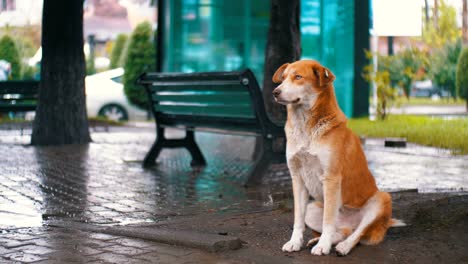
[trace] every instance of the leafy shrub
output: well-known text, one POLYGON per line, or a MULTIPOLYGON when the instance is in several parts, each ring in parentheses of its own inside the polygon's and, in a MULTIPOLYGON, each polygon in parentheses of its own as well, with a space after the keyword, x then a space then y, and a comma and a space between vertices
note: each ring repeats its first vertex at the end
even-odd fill
POLYGON ((468 113, 468 47, 465 47, 461 53, 459 58, 458 61, 456 73, 456 84, 458 95, 466 101, 466 109, 468 113))
POLYGON ((125 93, 130 103, 142 109, 147 109, 147 95, 143 87, 135 83, 136 79, 144 72, 154 70, 155 62, 155 47, 153 43, 153 31, 149 22, 143 22, 136 27, 131 36, 129 42, 125 61, 123 81, 125 93))
MULTIPOLYGON (((378 119, 383 120, 387 118, 389 110, 394 104, 397 97, 397 89, 392 86, 391 75, 391 64, 393 63, 394 57, 390 56, 384 56, 378 55, 378 63, 377 72, 374 72, 374 65, 372 62, 368 65, 364 67, 363 77, 370 83, 375 83, 377 87, 377 97, 378 99, 376 113, 378 119)), ((365 53, 370 60, 374 54, 370 52, 365 53)))
POLYGON ((129 37, 125 34, 119 34, 112 49, 112 50, 110 58, 110 63, 109 68, 112 69, 122 66, 121 61, 121 57, 123 57, 124 48, 125 48, 128 38, 129 37))
POLYGON ((21 69, 20 56, 14 40, 10 37, 10 36, 6 35, 0 39, 0 60, 4 60, 9 62, 11 65, 11 79, 16 80, 21 78, 21 69))
POLYGON ((441 50, 434 53, 431 59, 431 67, 430 74, 432 81, 444 90, 449 92, 453 98, 456 98, 455 78, 458 59, 460 55, 461 49, 461 41, 459 41, 446 43, 441 50))

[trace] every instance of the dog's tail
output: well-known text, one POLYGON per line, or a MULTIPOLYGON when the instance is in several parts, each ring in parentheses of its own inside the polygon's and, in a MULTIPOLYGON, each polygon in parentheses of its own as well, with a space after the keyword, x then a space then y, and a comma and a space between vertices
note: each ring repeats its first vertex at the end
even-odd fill
POLYGON ((393 218, 389 221, 389 226, 392 227, 402 227, 406 226, 406 223, 405 223, 401 220, 393 218))

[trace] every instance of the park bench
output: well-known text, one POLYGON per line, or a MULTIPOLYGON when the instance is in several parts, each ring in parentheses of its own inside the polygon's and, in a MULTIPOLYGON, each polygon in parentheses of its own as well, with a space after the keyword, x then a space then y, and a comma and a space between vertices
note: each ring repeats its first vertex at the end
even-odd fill
POLYGON ((254 158, 255 162, 249 174, 249 182, 257 182, 267 170, 270 164, 278 162, 284 162, 284 153, 279 153, 273 150, 273 141, 278 138, 284 138, 284 129, 270 121, 265 110, 262 94, 254 75, 250 70, 236 72, 173 73, 144 73, 138 78, 137 82, 145 87, 156 123, 156 140, 144 159, 143 164, 146 167, 152 166, 163 148, 186 148, 192 156, 191 166, 206 166, 206 161, 194 137, 194 130, 217 132, 225 134, 240 134, 257 136, 256 154, 254 158), (167 139, 164 134, 165 127, 176 127, 184 129, 186 133, 185 138, 175 139, 167 139))
MULTIPOLYGON (((28 112, 36 110, 39 91, 39 81, 29 80, 23 81, 0 81, 0 113, 13 113, 15 118, 18 117, 17 113, 21 113, 28 112)), ((105 121, 103 124, 96 123, 95 121, 90 121, 90 126, 97 132, 97 126, 103 126, 106 132, 109 130, 108 125, 105 121)), ((18 125, 14 125, 15 131, 18 126, 23 136, 23 130, 31 125, 30 122, 19 122, 18 125)), ((12 129, 10 126, 8 129, 12 129)))
MULTIPOLYGON (((16 118, 18 113, 22 113, 31 111, 35 111, 37 104, 38 95, 39 89, 39 82, 31 80, 32 81, 0 81, 0 113, 13 113, 16 118)), ((22 136, 24 129, 30 125, 29 123, 20 122, 16 125, 14 129, 16 130, 18 126, 22 136)), ((10 127, 7 129, 11 129, 10 127)))
POLYGON ((22 112, 35 111, 37 105, 37 101, 39 89, 39 81, 2 81, 0 84, 0 113, 18 112, 22 112))

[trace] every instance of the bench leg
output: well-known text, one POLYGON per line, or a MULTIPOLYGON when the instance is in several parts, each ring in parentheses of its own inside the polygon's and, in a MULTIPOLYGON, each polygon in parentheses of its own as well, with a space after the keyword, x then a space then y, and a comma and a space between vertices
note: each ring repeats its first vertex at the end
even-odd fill
POLYGON ((146 155, 143 162, 143 166, 146 167, 150 167, 154 165, 156 160, 159 155, 159 154, 163 147, 163 143, 165 139, 164 136, 164 128, 157 127, 157 136, 155 141, 150 150, 146 155))
POLYGON ((143 162, 143 167, 150 167, 154 165, 156 160, 160 153, 163 148, 186 148, 190 153, 192 157, 191 166, 206 166, 206 161, 198 145, 195 140, 194 133, 195 132, 187 130, 185 138, 181 139, 166 139, 164 135, 164 128, 158 127, 157 130, 157 137, 149 152, 146 155, 143 162))
POLYGON ((186 144, 185 146, 190 153, 192 157, 191 166, 204 166, 206 165, 206 161, 197 143, 196 143, 194 135, 194 131, 188 130, 186 132, 186 139, 185 137, 186 144))

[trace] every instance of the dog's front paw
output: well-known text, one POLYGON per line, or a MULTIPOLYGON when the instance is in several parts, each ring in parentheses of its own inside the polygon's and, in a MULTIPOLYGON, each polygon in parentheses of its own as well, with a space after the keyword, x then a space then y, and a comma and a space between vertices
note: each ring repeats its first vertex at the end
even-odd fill
POLYGON ((330 253, 331 247, 331 243, 324 241, 321 239, 320 239, 317 245, 314 246, 311 250, 311 254, 316 255, 327 255, 330 253))
POLYGON ((345 240, 337 244, 337 246, 335 248, 336 251, 339 256, 344 256, 348 254, 352 248, 352 245, 345 240))
POLYGON ((299 251, 301 249, 303 242, 302 240, 291 240, 289 241, 283 245, 282 250, 282 251, 287 252, 299 251))

